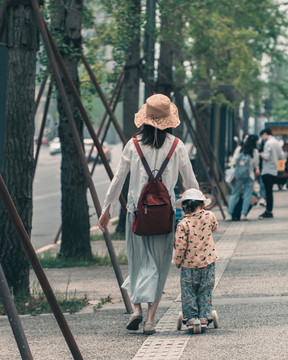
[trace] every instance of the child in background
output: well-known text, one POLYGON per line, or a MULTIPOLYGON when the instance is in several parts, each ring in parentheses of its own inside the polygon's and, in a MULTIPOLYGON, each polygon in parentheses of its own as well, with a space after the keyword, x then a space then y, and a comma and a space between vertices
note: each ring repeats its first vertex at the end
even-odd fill
POLYGON ((183 318, 187 326, 193 326, 195 319, 200 319, 202 331, 205 331, 212 312, 212 293, 215 283, 215 263, 217 256, 213 239, 212 232, 216 231, 218 227, 218 223, 214 213, 203 208, 211 202, 206 198, 202 192, 196 189, 189 189, 184 192, 182 198, 176 201, 176 207, 182 209, 186 215, 178 224, 175 235, 175 250, 173 258, 177 268, 181 268, 181 295, 183 318))

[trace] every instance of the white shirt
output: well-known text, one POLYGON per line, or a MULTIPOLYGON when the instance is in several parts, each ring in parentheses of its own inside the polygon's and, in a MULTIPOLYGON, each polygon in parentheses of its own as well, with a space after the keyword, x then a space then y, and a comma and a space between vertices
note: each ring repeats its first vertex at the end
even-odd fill
POLYGON ((262 170, 261 175, 270 174, 276 176, 277 176, 278 172, 278 160, 280 159, 284 159, 285 155, 283 150, 279 142, 272 136, 273 137, 268 138, 264 145, 263 155, 262 170))
MULTIPOLYGON (((132 139, 130 139, 123 150, 119 165, 107 191, 102 210, 102 215, 106 211, 109 205, 118 200, 127 175, 130 170, 130 179, 127 202, 127 208, 128 212, 133 212, 137 206, 139 197, 144 186, 148 180, 148 176, 137 151, 132 139)), ((177 182, 179 171, 181 175, 186 188, 195 188, 199 189, 199 185, 194 174, 188 153, 182 141, 180 139, 176 148, 162 175, 162 180, 170 194, 173 207, 175 207, 175 199, 174 188, 177 182)), ((143 144, 139 141, 140 136, 137 137, 142 151, 151 170, 159 169, 167 156, 173 143, 175 137, 167 132, 164 144, 159 150, 143 144)))

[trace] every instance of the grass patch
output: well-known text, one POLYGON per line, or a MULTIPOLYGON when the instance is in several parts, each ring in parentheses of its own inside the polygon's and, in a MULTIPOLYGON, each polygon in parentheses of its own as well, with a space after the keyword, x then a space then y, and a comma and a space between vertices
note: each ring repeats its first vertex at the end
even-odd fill
POLYGON ((100 298, 100 300, 97 304, 93 306, 93 311, 95 312, 100 309, 101 309, 103 305, 109 302, 111 302, 111 298, 112 297, 108 296, 105 298, 100 298))
MULTIPOLYGON (((30 297, 14 297, 14 300, 18 314, 24 314, 37 315, 45 313, 53 313, 48 302, 45 295, 41 289, 33 287, 30 297)), ((61 308, 64 313, 74 313, 78 312, 83 308, 89 304, 88 298, 86 294, 81 298, 76 296, 76 291, 73 296, 69 296, 66 288, 66 293, 62 294, 56 293, 55 295, 59 304, 61 308)), ((0 302, 0 315, 6 315, 6 311, 2 302, 0 302)))
MULTIPOLYGON (((113 240, 125 240, 125 234, 123 233, 114 232, 109 234, 112 241, 113 240)), ((95 234, 90 236, 90 241, 97 241, 104 240, 103 234, 95 234)))
MULTIPOLYGON (((65 259, 60 256, 60 257, 50 253, 51 252, 45 252, 39 255, 39 260, 41 264, 44 268, 55 268, 76 267, 99 266, 108 266, 112 265, 108 252, 102 256, 97 254, 93 254, 91 261, 76 260, 70 259, 65 259)), ((117 258, 119 265, 127 265, 128 263, 126 252, 122 249, 117 256, 117 258)))

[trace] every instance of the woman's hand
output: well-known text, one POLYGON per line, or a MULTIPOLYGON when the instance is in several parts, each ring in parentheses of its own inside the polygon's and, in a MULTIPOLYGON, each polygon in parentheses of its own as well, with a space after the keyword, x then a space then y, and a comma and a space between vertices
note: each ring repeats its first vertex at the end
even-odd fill
POLYGON ((260 171, 259 167, 256 167, 255 170, 255 174, 257 177, 260 176, 260 171))
POLYGON ((109 222, 110 216, 109 212, 110 210, 110 206, 109 206, 103 215, 100 216, 98 223, 98 225, 101 231, 104 232, 109 222))

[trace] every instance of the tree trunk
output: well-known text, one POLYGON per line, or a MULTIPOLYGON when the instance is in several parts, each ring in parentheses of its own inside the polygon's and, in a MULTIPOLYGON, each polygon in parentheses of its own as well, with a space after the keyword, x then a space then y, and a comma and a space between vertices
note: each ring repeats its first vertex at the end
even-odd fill
MULTIPOLYGON (((172 76, 173 56, 173 43, 169 41, 165 40, 160 42, 160 54, 158 66, 158 76, 156 86, 156 91, 169 97, 170 99, 172 89, 173 75, 172 76)), ((163 18, 160 20, 165 21, 163 18)), ((162 22, 161 25, 162 27, 162 22)))
MULTIPOLYGON (((204 103, 206 101, 210 99, 210 90, 204 84, 203 89, 197 98, 196 109, 199 119, 202 124, 202 126, 206 133, 208 139, 210 140, 211 120, 211 106, 204 103)), ((202 156, 200 156, 200 151, 201 150, 197 149, 197 156, 195 162, 194 169, 197 173, 197 179, 199 183, 208 181, 207 175, 205 169, 207 165, 202 156)), ((209 154, 208 147, 204 146, 204 148, 209 154)), ((200 133, 196 125, 196 133, 200 133)), ((200 141, 204 141, 201 138, 200 141)))
MULTIPOLYGON (((174 82, 174 86, 179 92, 179 96, 175 97, 175 102, 179 110, 184 106, 184 98, 181 92, 184 87, 185 81, 185 72, 183 64, 184 62, 183 55, 182 51, 183 47, 181 43, 175 43, 174 48, 175 48, 174 59, 174 63, 176 71, 175 72, 174 82)), ((181 123, 174 131, 174 135, 182 139, 183 139, 184 124, 182 120, 181 123)), ((182 14, 178 14, 179 20, 177 23, 178 27, 176 31, 179 35, 182 39, 182 31, 183 23, 182 14)), ((180 120, 184 118, 183 117, 180 110, 179 111, 180 120)))
MULTIPOLYGON (((127 60, 125 66, 123 93, 123 130, 126 138, 130 139, 137 129, 134 123, 134 115, 139 109, 139 72, 138 67, 140 63, 140 22, 134 22, 134 26, 133 33, 131 43, 127 55, 127 60)), ((135 6, 130 6, 130 15, 131 19, 135 19, 140 17, 141 7, 141 0, 128 0, 135 6)))
MULTIPOLYGON (((89 260, 91 257, 89 212, 86 194, 87 192, 87 184, 82 165, 74 141, 71 128, 69 124, 59 94, 58 96, 58 109, 60 117, 59 128, 59 135, 61 143, 62 154, 61 171, 61 181, 62 197, 61 202, 62 224, 62 240, 61 244, 60 255, 66 258, 83 259, 89 260)), ((60 41, 60 50, 65 64, 79 93, 80 93, 80 86, 78 74, 78 62, 82 39, 81 38, 82 9, 83 1, 76 0, 71 1, 62 1, 60 5, 57 1, 51 4, 52 20, 51 24, 53 31, 57 32, 57 37, 63 36, 60 41)), ((83 122, 75 105, 72 94, 63 76, 63 80, 66 92, 74 117, 75 122, 80 138, 83 139, 83 122)))
MULTIPOLYGON (((34 106, 35 86, 36 54, 38 46, 38 30, 31 6, 17 5, 17 1, 13 1, 13 6, 7 8, 7 22, 8 70, 8 77, 6 111, 6 128, 3 171, 2 175, 27 232, 30 238, 32 225, 32 188, 34 168, 33 149, 34 125, 34 106)), ((13 290, 14 295, 29 296, 29 264, 13 225, 2 202, 0 202, 0 260, 9 285, 13 290)))
MULTIPOLYGON (((123 131, 125 136, 128 141, 137 130, 136 126, 134 124, 134 115, 139 109, 139 79, 140 79, 138 67, 140 63, 140 21, 138 22, 134 21, 133 35, 130 46, 127 53, 127 60, 125 66, 123 92, 123 131)), ((141 0, 128 0, 131 2, 129 18, 134 19, 140 18, 141 8, 141 0)), ((121 207, 118 225, 116 231, 121 233, 125 231, 125 226, 126 216, 121 207)), ((127 199, 128 187, 128 181, 125 181, 122 192, 125 198, 127 199)))

